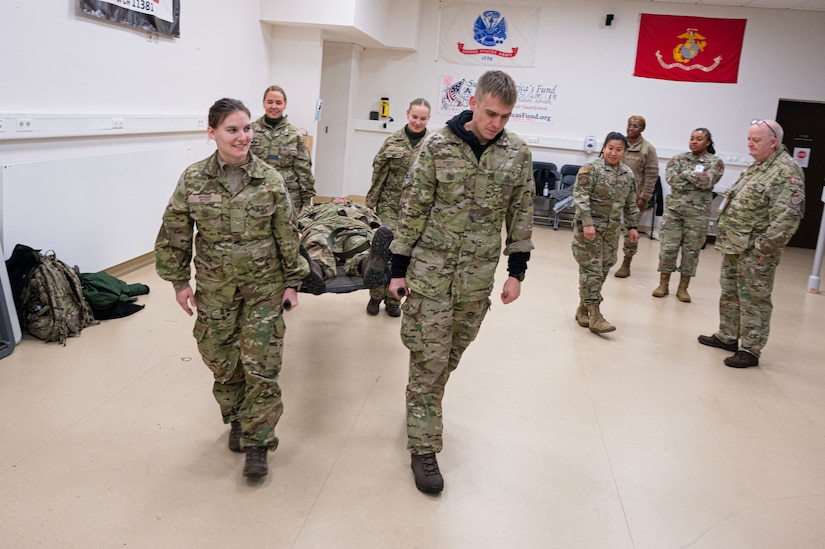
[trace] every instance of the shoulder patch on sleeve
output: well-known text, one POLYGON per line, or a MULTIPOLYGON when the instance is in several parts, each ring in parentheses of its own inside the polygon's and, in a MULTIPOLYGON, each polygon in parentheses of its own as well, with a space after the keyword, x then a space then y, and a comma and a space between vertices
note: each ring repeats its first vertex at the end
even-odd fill
POLYGON ((589 172, 589 166, 585 165, 580 168, 578 172, 580 174, 585 174, 589 172))
POLYGON ((794 205, 798 205, 802 203, 805 197, 805 194, 801 191, 796 191, 792 196, 790 200, 790 202, 794 205))

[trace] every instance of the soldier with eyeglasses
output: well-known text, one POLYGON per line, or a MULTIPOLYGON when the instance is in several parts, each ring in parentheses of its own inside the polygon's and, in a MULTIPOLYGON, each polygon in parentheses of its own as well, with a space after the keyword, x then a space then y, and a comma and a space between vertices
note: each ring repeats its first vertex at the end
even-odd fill
POLYGON ((759 358, 768 338, 772 308, 771 295, 776 270, 782 251, 798 228, 805 211, 805 191, 803 171, 782 143, 783 129, 775 120, 752 120, 748 135, 748 149, 755 162, 743 171, 736 183, 726 193, 720 211, 715 248, 723 254, 720 279, 721 290, 719 331, 710 336, 699 335, 699 343, 735 352, 723 361, 728 367, 743 368, 758 366, 759 358))

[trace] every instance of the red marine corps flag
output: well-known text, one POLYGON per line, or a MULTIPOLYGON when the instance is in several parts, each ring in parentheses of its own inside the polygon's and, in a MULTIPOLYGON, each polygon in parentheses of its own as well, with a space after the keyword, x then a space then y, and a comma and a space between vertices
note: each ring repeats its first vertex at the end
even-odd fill
POLYGON ((727 19, 641 14, 637 51, 634 75, 638 77, 694 82, 737 83, 746 19, 727 19))

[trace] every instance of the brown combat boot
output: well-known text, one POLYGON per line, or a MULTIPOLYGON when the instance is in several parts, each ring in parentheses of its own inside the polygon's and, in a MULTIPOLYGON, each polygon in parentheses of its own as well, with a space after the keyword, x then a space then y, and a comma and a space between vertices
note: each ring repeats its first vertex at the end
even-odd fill
POLYGON ((587 305, 589 317, 589 328, 591 332, 598 334, 615 331, 616 327, 608 322, 604 318, 600 312, 600 308, 598 303, 588 303, 587 305))
POLYGON ((630 265, 632 260, 632 256, 625 255, 621 266, 615 273, 615 277, 622 278, 626 278, 630 276, 630 265))
POLYGON ((578 324, 583 327, 589 327, 589 315, 587 307, 581 299, 580 303, 576 311, 575 318, 578 324))
POLYGON ((682 275, 680 279, 679 285, 676 296, 680 301, 688 303, 691 302, 691 298, 687 291, 688 286, 691 278, 684 275, 682 275))
POLYGON ((400 317, 402 313, 399 303, 393 301, 391 302, 385 301, 385 310, 387 314, 391 317, 400 317))
POLYGON ((370 298, 366 310, 367 314, 373 316, 378 315, 381 301, 380 299, 370 298))
POLYGON ((662 272, 660 275, 660 282, 658 287, 652 292, 652 296, 659 298, 669 295, 669 282, 671 273, 662 272))

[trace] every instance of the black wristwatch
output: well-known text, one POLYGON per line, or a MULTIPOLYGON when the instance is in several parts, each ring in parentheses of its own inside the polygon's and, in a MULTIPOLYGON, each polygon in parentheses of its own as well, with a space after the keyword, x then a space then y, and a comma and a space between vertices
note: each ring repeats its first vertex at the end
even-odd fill
POLYGON ((514 278, 520 282, 521 282, 524 280, 525 276, 525 272, 523 272, 518 275, 513 274, 509 274, 509 276, 514 278))

